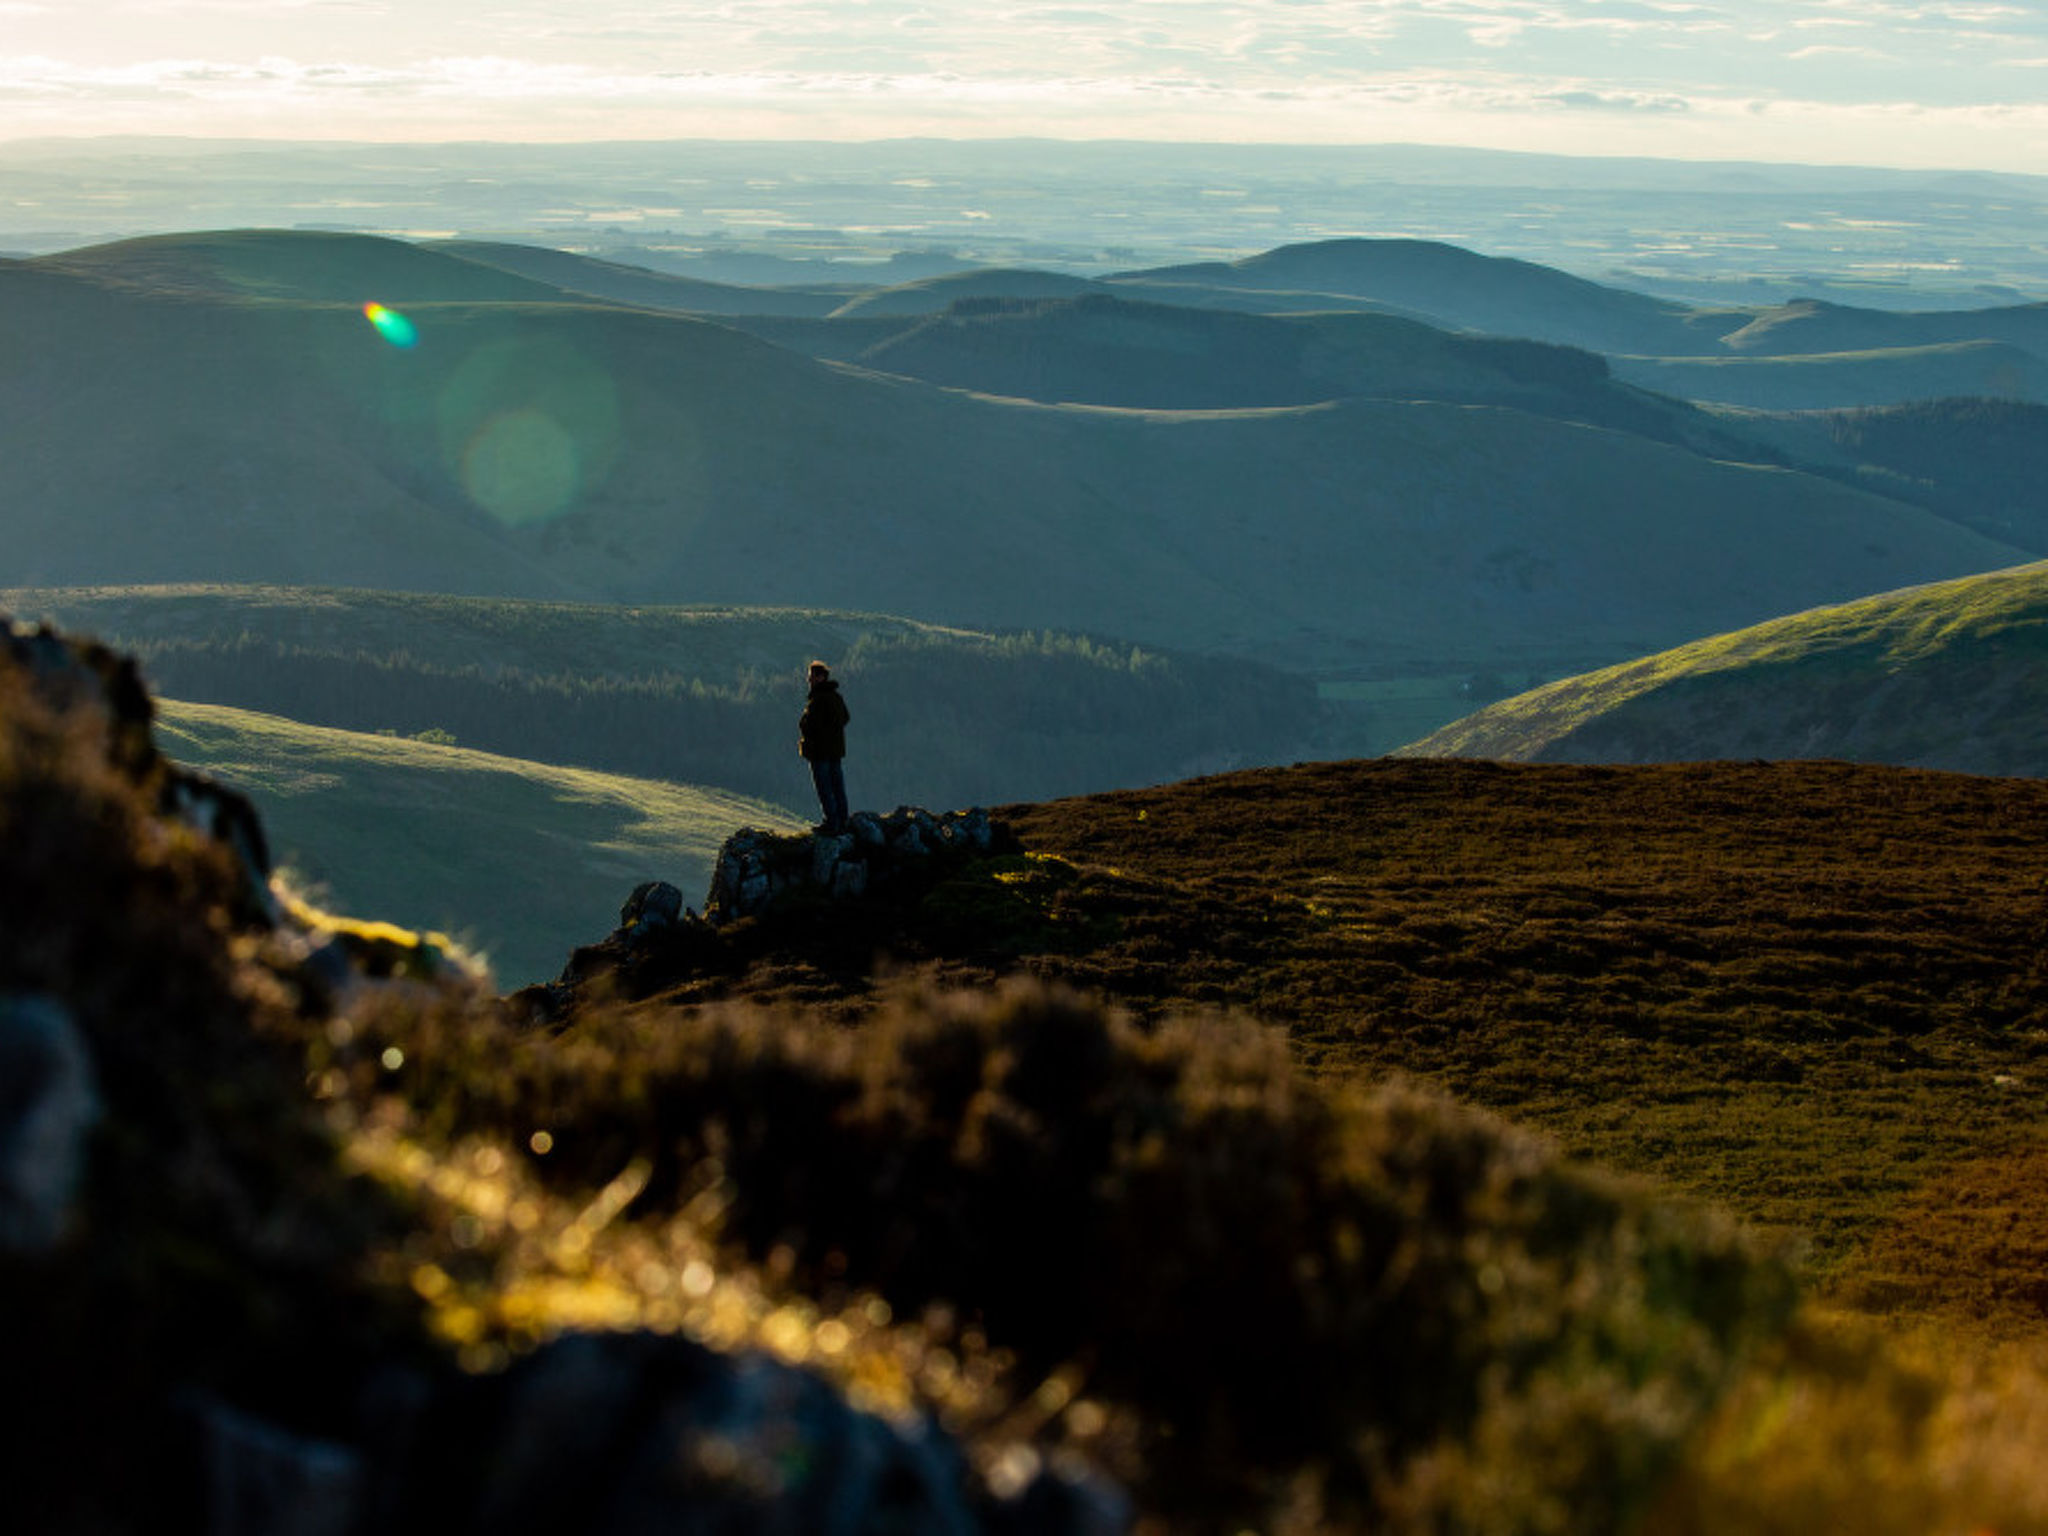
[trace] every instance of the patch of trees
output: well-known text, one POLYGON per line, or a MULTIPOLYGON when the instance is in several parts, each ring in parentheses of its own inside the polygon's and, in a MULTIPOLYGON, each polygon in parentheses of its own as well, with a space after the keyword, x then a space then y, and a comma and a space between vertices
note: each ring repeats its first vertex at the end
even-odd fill
POLYGON ((1985 535, 2034 553, 2048 553, 2048 407, 2029 402, 1991 398, 1952 398, 1835 413, 1829 422, 1832 439, 1862 461, 1856 477, 1866 488, 1928 509, 1985 535))
MULTIPOLYGON (((1315 730, 1319 708, 1309 682, 1248 662, 1177 657, 1070 635, 1030 634, 996 637, 866 635, 834 665, 853 713, 848 767, 853 798, 868 807, 918 802, 936 807, 1023 800, 1178 779, 1202 772, 1298 757, 1315 730)), ((795 804, 808 800, 808 783, 796 754, 796 720, 803 704, 800 655, 784 673, 745 668, 715 679, 663 670, 629 678, 439 664, 406 651, 330 650, 245 633, 232 640, 130 640, 154 691, 170 697, 254 709, 309 723, 359 731, 446 732, 467 748, 639 776, 714 785, 795 804)))

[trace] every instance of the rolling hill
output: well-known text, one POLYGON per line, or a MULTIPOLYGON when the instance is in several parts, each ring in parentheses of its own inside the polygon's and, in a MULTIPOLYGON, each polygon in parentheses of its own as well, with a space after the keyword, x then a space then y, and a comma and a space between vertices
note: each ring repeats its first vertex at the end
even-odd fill
POLYGON ((2020 554, 1909 507, 1806 475, 1703 457, 1641 437, 1492 406, 1360 399, 1266 411, 1144 412, 999 401, 816 362, 708 322, 596 303, 414 303, 417 346, 394 347, 348 305, 149 294, 19 266, 0 269, 0 456, 10 470, 1 522, 9 586, 182 581, 310 584, 645 603, 765 604, 884 611, 951 625, 1107 632, 1146 644, 1255 657, 1303 670, 1361 666, 1446 673, 1497 664, 1576 669, 1858 593, 2015 563, 2020 554))
MULTIPOLYGON (((1227 296, 1201 300, 1198 295, 1284 295, 1289 306, 1302 311, 1328 307, 1330 299, 1347 299, 1386 307, 1445 328, 1528 338, 1611 353, 1688 353, 1700 350, 1703 317, 1714 313, 1598 284, 1519 259, 1490 257, 1436 241, 1353 238, 1286 246, 1231 263, 1204 263, 1118 274, 1106 281, 1159 297, 1180 292, 1187 302, 1228 302, 1227 296)), ((1749 317, 1733 311, 1730 330, 1749 317)))
POLYGON ((324 905, 342 913, 446 932, 485 956, 501 984, 510 987, 553 975, 562 965, 561 935, 612 925, 623 897, 643 880, 667 880, 700 902, 721 842, 741 826, 790 829, 803 823, 780 807, 723 791, 529 762, 428 741, 328 729, 246 710, 163 700, 155 732, 162 751, 177 761, 205 770, 251 796, 265 822, 276 859, 324 905))
POLYGON ((1490 706, 1403 749, 1402 756, 1450 756, 1557 762, 1643 762, 1736 758, 1837 758, 1994 774, 2048 776, 2048 722, 2039 705, 2048 684, 2048 565, 2036 564, 1805 612, 1543 687, 1490 706))

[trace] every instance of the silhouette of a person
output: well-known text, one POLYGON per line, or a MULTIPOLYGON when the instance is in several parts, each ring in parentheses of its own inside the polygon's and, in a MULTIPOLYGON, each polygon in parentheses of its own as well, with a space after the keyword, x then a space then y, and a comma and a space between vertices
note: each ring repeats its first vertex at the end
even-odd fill
POLYGON ((808 666, 809 695, 799 721, 799 751, 809 765, 824 821, 814 830, 827 835, 845 832, 849 815, 843 771, 845 751, 845 729, 851 715, 825 663, 814 659, 808 666))

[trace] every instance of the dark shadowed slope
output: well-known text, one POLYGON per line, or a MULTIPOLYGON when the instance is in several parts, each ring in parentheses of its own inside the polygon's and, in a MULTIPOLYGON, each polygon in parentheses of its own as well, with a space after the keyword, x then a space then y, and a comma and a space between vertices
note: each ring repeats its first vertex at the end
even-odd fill
POLYGON ((825 355, 955 388, 1051 403, 1069 402, 1139 409, 1234 409, 1300 405, 1351 396, 1502 404, 1546 414, 1603 422, 1662 439, 1724 434, 1702 414, 1612 383, 1603 360, 1581 350, 1522 340, 1459 335, 1397 316, 1361 312, 1274 316, 1158 304, 1095 292, 1074 299, 963 299, 941 314, 912 319, 875 340, 872 320, 836 321, 810 326, 748 324, 753 332, 825 355))
POLYGON ((1951 397, 2001 397, 2039 402, 2048 401, 2048 357, 2000 342, 1973 340, 1929 346, 1812 354, 1687 357, 1615 356, 1610 362, 1616 377, 1646 388, 1691 400, 1770 410, 1816 410, 1899 405, 1951 397))
POLYGON ((1802 613, 1562 682, 1496 704, 1405 749, 1402 755, 1591 762, 1639 762, 1731 758, 1841 758, 2002 774, 2048 775, 2048 565, 2037 564, 1802 613))
POLYGON ((2000 398, 1926 399, 1883 408, 1745 416, 1735 424, 1752 439, 1782 452, 1788 461, 1924 507, 1987 536, 2039 554, 2048 554, 2048 405, 2000 398))

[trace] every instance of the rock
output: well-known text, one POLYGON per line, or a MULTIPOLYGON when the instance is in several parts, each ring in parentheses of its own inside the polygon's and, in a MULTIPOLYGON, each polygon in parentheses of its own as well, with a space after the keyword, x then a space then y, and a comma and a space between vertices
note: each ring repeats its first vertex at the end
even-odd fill
POLYGON ((0 1250, 33 1253, 54 1248, 66 1229, 83 1168, 88 1136, 100 1118, 101 1108, 88 1048, 68 1011, 52 998, 38 994, 0 995, 0 1250))
POLYGON ((429 1443, 415 1448, 407 1507, 445 1510, 442 1528, 531 1536, 578 1530, 594 1536, 743 1531, 773 1536, 891 1531, 910 1536, 972 1536, 984 1528, 975 1515, 973 1477, 954 1444, 927 1420, 903 1426, 854 1408, 822 1378, 755 1352, 726 1358, 683 1338, 637 1333, 569 1336, 547 1346, 500 1377, 467 1383, 431 1416, 429 1443), (430 1486, 451 1467, 473 1467, 483 1474, 462 1492, 430 1486))
POLYGON ((684 908, 682 893, 674 885, 661 881, 642 883, 635 888, 620 911, 620 927, 638 934, 672 926, 681 918, 684 908))
POLYGON ((811 840, 812 859, 811 868, 811 882, 822 888, 830 889, 841 860, 849 855, 854 848, 856 840, 850 835, 822 835, 814 835, 811 840))
POLYGON ((803 891, 829 901, 860 900, 901 881, 934 876, 958 860, 993 851, 1005 837, 984 808, 935 814, 922 808, 902 806, 884 816, 864 811, 851 816, 846 833, 781 836, 750 828, 734 834, 721 849, 705 904, 705 919, 715 924, 759 915, 788 895, 803 891))
POLYGON ((208 776, 183 768, 172 768, 166 776, 160 799, 162 812, 183 822, 203 835, 225 844, 235 855, 241 875, 239 904, 243 918, 261 926, 275 926, 282 920, 283 910, 270 884, 272 865, 268 844, 258 812, 248 797, 208 776))
POLYGON ((29 627, 0 614, 0 652, 24 672, 37 692, 50 706, 61 710, 86 709, 99 718, 108 761, 140 783, 161 763, 151 731, 154 709, 133 658, 118 654, 99 642, 66 638, 48 624, 29 627))
POLYGON ((211 1399, 197 1398, 190 1404, 199 1432, 203 1506, 201 1529, 209 1536, 352 1536, 359 1528, 367 1473, 361 1455, 347 1446, 300 1437, 211 1399))

